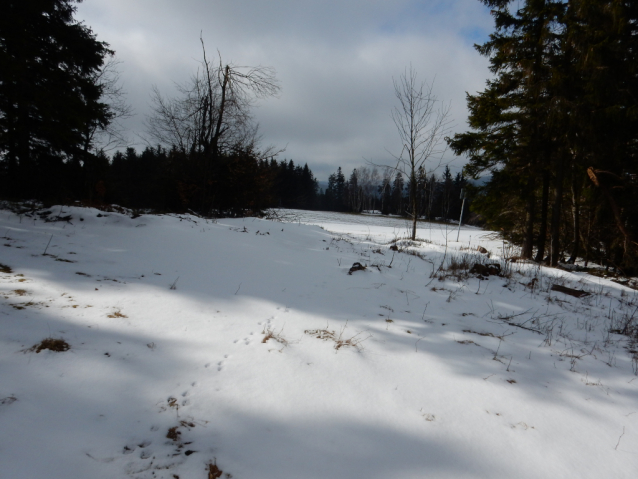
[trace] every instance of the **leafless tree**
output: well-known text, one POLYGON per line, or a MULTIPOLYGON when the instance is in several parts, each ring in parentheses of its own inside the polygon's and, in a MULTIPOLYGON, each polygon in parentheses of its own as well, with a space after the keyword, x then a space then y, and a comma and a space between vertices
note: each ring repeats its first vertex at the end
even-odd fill
POLYGON ((421 82, 417 80, 417 73, 410 64, 398 80, 393 79, 395 94, 399 104, 392 110, 392 118, 397 128, 402 145, 402 149, 400 155, 393 155, 396 161, 394 169, 407 177, 409 184, 412 225, 412 239, 416 240, 416 230, 418 213, 417 202, 417 170, 422 166, 428 171, 433 171, 440 165, 447 146, 444 139, 450 128, 450 103, 445 103, 439 100, 433 92, 433 83, 421 82))
POLYGON ((218 51, 218 61, 213 62, 207 58, 204 42, 200 37, 203 56, 197 71, 186 84, 177 85, 178 96, 174 98, 165 98, 155 86, 152 95, 153 111, 147 122, 147 133, 154 141, 176 148, 181 152, 191 155, 200 155, 213 161, 223 154, 239 150, 255 152, 259 138, 257 132, 259 127, 252 121, 251 110, 256 100, 277 95, 280 89, 274 69, 262 66, 252 67, 238 66, 231 63, 224 64, 218 51))
POLYGON ((121 62, 110 56, 99 71, 95 73, 94 83, 100 87, 102 94, 101 100, 105 103, 108 110, 109 121, 105 123, 93 122, 86 125, 83 148, 85 153, 91 152, 96 153, 101 151, 105 152, 127 145, 126 130, 121 121, 132 117, 132 107, 127 103, 118 68, 121 62))
POLYGON ((363 210, 372 210, 374 206, 374 202, 377 195, 377 189, 379 182, 379 173, 377 167, 362 167, 358 169, 358 177, 359 187, 361 188, 363 200, 363 210))

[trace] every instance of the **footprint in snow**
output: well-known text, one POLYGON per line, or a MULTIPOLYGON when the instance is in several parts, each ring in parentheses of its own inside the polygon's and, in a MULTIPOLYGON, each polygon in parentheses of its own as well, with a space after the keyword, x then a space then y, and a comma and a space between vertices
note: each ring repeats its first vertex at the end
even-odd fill
POLYGON ((136 447, 135 445, 126 445, 123 450, 123 454, 126 455, 131 454, 135 451, 136 447))

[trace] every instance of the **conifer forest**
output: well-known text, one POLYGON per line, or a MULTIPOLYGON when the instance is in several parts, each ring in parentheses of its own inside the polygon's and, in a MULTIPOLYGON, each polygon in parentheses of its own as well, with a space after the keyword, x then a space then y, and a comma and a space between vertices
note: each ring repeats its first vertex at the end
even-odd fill
POLYGON ((273 207, 359 212, 370 211, 423 219, 458 220, 461 213, 460 190, 467 189, 471 200, 463 218, 500 232, 503 237, 521 246, 521 257, 554 265, 581 259, 602 264, 631 275, 638 270, 638 3, 624 0, 481 0, 495 21, 489 40, 474 47, 489 60, 491 75, 482 91, 467 95, 468 130, 444 136, 447 150, 467 160, 463 172, 452 173, 444 163, 437 169, 425 161, 408 171, 396 166, 406 159, 401 154, 382 165, 365 164, 347 174, 339 166, 322 189, 308 165, 284 158, 285 148, 264 145, 252 109, 264 98, 277 97, 282 87, 273 68, 261 66, 245 67, 228 62, 202 39, 197 71, 170 97, 156 87, 148 87, 152 103, 142 147, 132 145, 121 122, 132 115, 119 75, 115 52, 86 24, 75 19, 77 0, 6 1, 0 18, 0 198, 8 200, 30 200, 95 205, 116 204, 132 208, 175 212, 188 211, 207 216, 253 216, 273 207))

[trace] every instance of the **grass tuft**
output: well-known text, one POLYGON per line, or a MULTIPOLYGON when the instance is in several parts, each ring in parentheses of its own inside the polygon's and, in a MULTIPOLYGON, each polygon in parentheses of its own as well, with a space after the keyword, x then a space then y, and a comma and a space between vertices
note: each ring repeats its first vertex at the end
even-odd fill
POLYGON ((305 330, 304 333, 325 341, 334 341, 335 345, 333 349, 338 350, 344 347, 354 347, 357 351, 361 351, 362 349, 361 343, 371 337, 369 336, 363 338, 358 336, 362 333, 359 333, 347 339, 343 338, 343 334, 347 326, 347 322, 338 335, 334 332, 327 329, 305 330))
POLYGON ((206 466, 206 471, 208 474, 208 479, 217 479, 222 477, 222 475, 227 479, 232 479, 233 476, 229 473, 224 474, 222 470, 218 467, 216 461, 209 462, 206 466))
POLYGON ((46 338, 26 351, 30 352, 34 352, 39 353, 44 350, 49 350, 55 352, 64 352, 70 349, 70 345, 63 339, 46 338))
POLYGON ((285 346, 289 344, 288 340, 285 339, 282 334, 283 328, 278 332, 270 327, 266 327, 261 333, 265 335, 261 343, 267 343, 271 339, 276 341, 285 346))

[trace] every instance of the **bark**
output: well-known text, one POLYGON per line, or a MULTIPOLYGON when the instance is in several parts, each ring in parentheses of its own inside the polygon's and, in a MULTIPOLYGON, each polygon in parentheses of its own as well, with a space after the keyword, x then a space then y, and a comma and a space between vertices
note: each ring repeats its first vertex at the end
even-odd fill
POLYGON ((417 183, 415 173, 414 175, 414 171, 410 179, 411 203, 413 217, 412 240, 414 241, 416 240, 417 218, 418 214, 417 207, 417 183))
POLYGON ((542 196, 541 201, 541 214, 538 238, 537 239, 537 254, 534 260, 539 263, 543 261, 545 253, 545 247, 547 231, 547 223, 549 207, 549 196, 550 176, 549 171, 545 170, 543 174, 542 196))
POLYGON ((563 186, 564 174, 564 159, 562 155, 558 158, 555 181, 554 200, 552 211, 551 228, 550 234, 551 236, 551 246, 550 265, 554 266, 558 265, 560 252, 560 230, 562 207, 563 186))
POLYGON ((534 176, 531 176, 528 181, 527 187, 528 195, 526 208, 527 210, 527 218, 526 223, 524 244, 521 252, 521 256, 526 259, 531 259, 533 252, 534 231, 535 215, 535 210, 536 198, 534 190, 535 190, 535 180, 534 176))
POLYGON ((580 202, 581 182, 576 172, 574 172, 572 180, 571 190, 572 194, 573 231, 573 243, 571 255, 568 261, 569 264, 574 264, 579 254, 580 242, 580 202))

